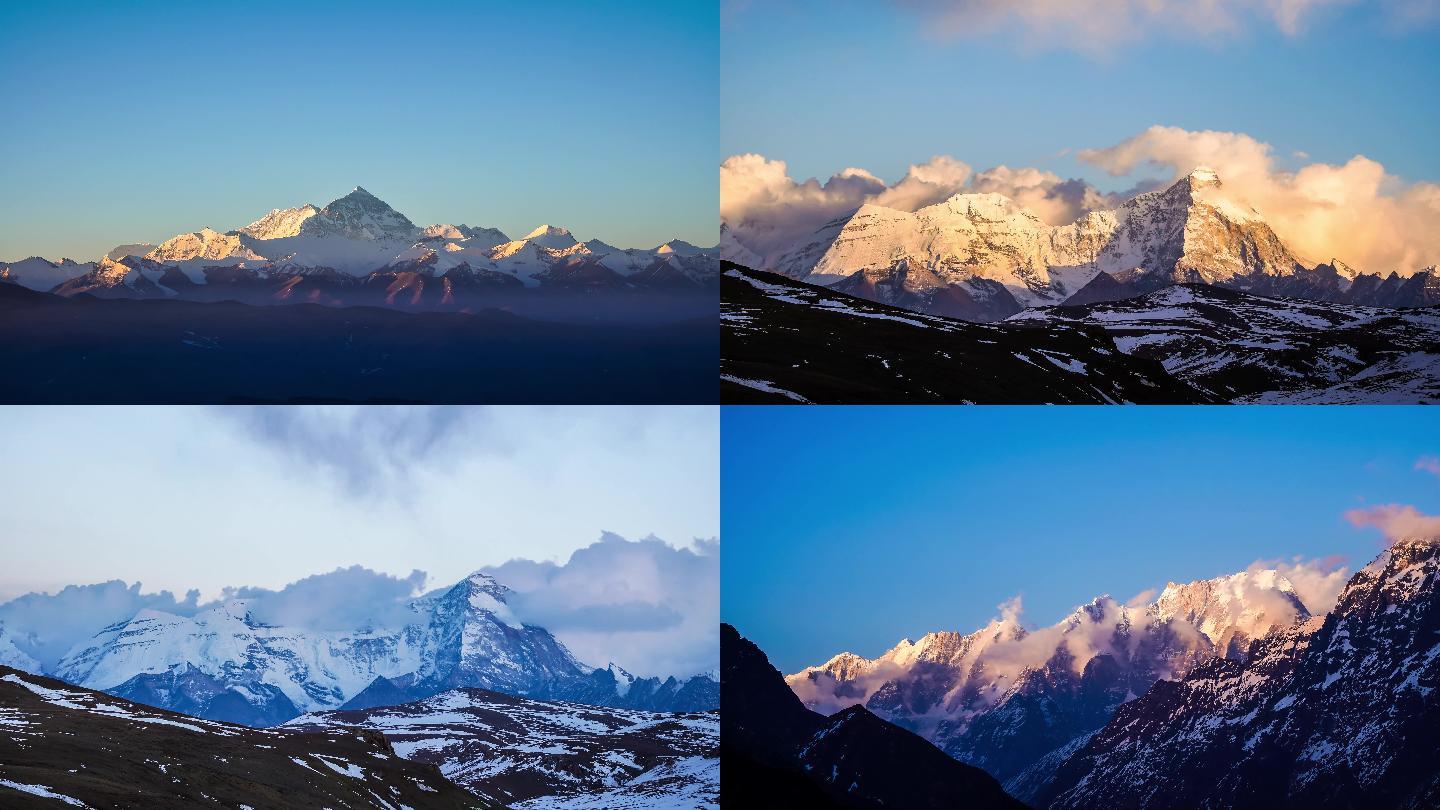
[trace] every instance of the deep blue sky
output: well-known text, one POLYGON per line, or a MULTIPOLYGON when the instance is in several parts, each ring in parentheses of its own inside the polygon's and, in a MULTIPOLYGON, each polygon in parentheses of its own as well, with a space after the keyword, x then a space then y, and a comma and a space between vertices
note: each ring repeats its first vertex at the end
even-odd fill
POLYGON ((1353 571, 1381 549, 1377 532, 1353 528, 1341 515, 1348 509, 1396 501, 1432 514, 1440 507, 1440 479, 1413 468, 1418 457, 1440 453, 1435 414, 1420 408, 926 408, 725 407, 721 422, 722 556, 722 617, 758 643, 786 673, 823 661, 844 649, 874 657, 901 639, 944 628, 972 632, 997 614, 996 604, 1021 593, 1027 621, 1045 626, 1103 592, 1125 601, 1148 588, 1239 571, 1257 559, 1346 555, 1353 571))
POLYGON ((567 226, 581 239, 597 236, 620 246, 653 246, 673 237, 714 245, 717 225, 718 11, 714 4, 633 0, 623 3, 258 2, 240 4, 153 2, 5 3, 0 11, 0 260, 36 254, 90 259, 124 241, 157 241, 208 225, 222 230, 242 226, 273 208, 326 203, 360 184, 420 224, 443 222, 499 227, 517 237, 543 222, 567 226))
MULTIPOLYGON (((1281 156, 1304 150, 1314 160, 1337 163, 1363 153, 1407 180, 1440 180, 1440 106, 1433 101, 1440 82, 1440 31, 1435 24, 1400 24, 1378 12, 1376 2, 1321 9, 1302 19, 1300 32, 1286 36, 1269 18, 1245 17, 1233 33, 1204 36, 1151 29, 1097 53, 1082 53, 1037 42, 1011 29, 976 37, 937 38, 927 17, 893 2, 732 0, 722 39, 721 157, 751 151, 787 161, 797 181, 857 165, 893 182, 910 165, 946 153, 975 166, 1036 166, 1089 179, 1109 191, 1124 185, 1069 157, 1056 157, 1061 150, 1108 147, 1154 124, 1242 132, 1274 145, 1281 156)), ((911 2, 921 8, 940 3, 911 2)))

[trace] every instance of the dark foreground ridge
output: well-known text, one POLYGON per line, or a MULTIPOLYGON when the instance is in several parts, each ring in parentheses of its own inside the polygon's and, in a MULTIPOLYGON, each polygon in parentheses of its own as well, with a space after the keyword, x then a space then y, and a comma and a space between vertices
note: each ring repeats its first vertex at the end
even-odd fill
POLYGON ((1159 361, 1122 354, 1103 329, 1086 324, 1058 323, 1041 326, 981 324, 905 310, 726 262, 722 266, 721 401, 728 403, 1026 403, 1202 403, 1216 400, 1166 373, 1159 361))
POLYGON ((1026 806, 1006 794, 998 782, 983 771, 953 759, 916 734, 890 724, 858 705, 827 718, 806 708, 759 648, 726 623, 721 629, 722 689, 721 743, 722 759, 722 794, 733 806, 756 808, 840 808, 848 810, 971 808, 1022 808, 1026 806))
POLYGON ((101 300, 82 295, 67 299, 0 283, 0 401, 12 403, 82 403, 101 404, 286 402, 587 403, 714 403, 718 339, 713 316, 665 324, 584 324, 535 321, 493 309, 475 313, 407 313, 372 307, 332 308, 308 304, 258 307, 232 302, 101 300))
POLYGON ((379 732, 350 729, 323 733, 247 728, 144 707, 116 697, 0 666, 0 716, 5 724, 0 739, 0 806, 7 808, 53 808, 76 804, 94 808, 162 808, 204 806, 271 808, 364 808, 403 806, 415 808, 499 808, 472 795, 443 778, 435 766, 401 759, 379 732))

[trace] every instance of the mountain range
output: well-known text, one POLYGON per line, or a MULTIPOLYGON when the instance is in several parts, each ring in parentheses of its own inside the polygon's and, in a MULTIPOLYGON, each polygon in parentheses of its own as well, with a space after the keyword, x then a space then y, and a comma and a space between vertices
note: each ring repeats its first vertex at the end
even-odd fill
POLYGON ((1366 306, 1411 307, 1440 304, 1440 272, 1433 266, 1405 274, 1362 273, 1337 259, 1309 266, 1296 257, 1256 210, 1230 193, 1214 170, 1200 167, 1167 188, 1138 195, 1112 210, 1093 211, 1066 225, 1050 225, 1012 199, 995 193, 963 193, 912 212, 871 203, 828 223, 767 262, 743 244, 728 227, 722 229, 721 248, 723 259, 907 309, 977 321, 1001 320, 1029 307, 1122 300, 1177 284, 1209 284, 1259 295, 1290 297, 1366 306))
POLYGON ((984 324, 904 309, 724 261, 721 322, 722 400, 731 403, 769 402, 866 403, 896 402, 995 403, 1426 403, 1440 401, 1440 317, 1435 308, 1395 309, 1261 296, 1208 284, 1175 285, 1121 301, 1028 308, 998 323, 984 324))
POLYGON ((972 633, 940 632, 901 642, 875 660, 845 653, 786 678, 794 696, 833 720, 860 708, 919 734, 953 757, 998 777, 1012 796, 1038 807, 1200 808, 1205 807, 1429 807, 1440 797, 1440 768, 1433 759, 1440 709, 1433 696, 1440 677, 1440 542, 1410 538, 1396 543, 1350 579, 1329 611, 1313 613, 1279 571, 1255 569, 1224 577, 1168 586, 1152 603, 1126 605, 1101 596, 1051 627, 1026 630, 1008 615, 972 633))
MULTIPOLYGON (((308 712, 406 703, 464 686, 535 698, 658 711, 703 711, 718 707, 718 684, 712 676, 636 678, 614 664, 595 669, 582 664, 546 629, 517 621, 507 602, 510 590, 479 572, 450 587, 410 601, 405 618, 392 627, 368 626, 342 630, 320 630, 272 625, 256 617, 244 600, 232 600, 189 617, 148 609, 101 630, 51 665, 44 674, 141 703, 200 717, 254 726, 273 726, 308 712)), ((40 667, 25 651, 27 630, 0 627, 0 656, 24 670, 40 667)))
POLYGON ((921 735, 957 759, 982 768, 1002 781, 1011 794, 1029 801, 1045 773, 1042 763, 1092 734, 1109 720, 1116 708, 1160 680, 1180 677, 1201 661, 1217 657, 1242 657, 1251 640, 1311 616, 1288 581, 1273 569, 1167 587, 1155 602, 1144 606, 1123 605, 1108 597, 1097 597, 1051 627, 1028 631, 1011 615, 972 633, 934 632, 914 642, 906 639, 875 660, 843 652, 822 665, 787 676, 787 682, 809 707, 829 715, 858 704, 921 735))
POLYGON ((649 249, 620 249, 597 239, 578 241, 564 228, 544 224, 516 240, 493 228, 443 224, 421 227, 363 188, 358 188, 322 207, 310 204, 273 211, 244 227, 222 232, 207 228, 173 237, 157 245, 131 244, 117 247, 96 262, 54 261, 36 257, 0 264, 0 281, 65 296, 203 301, 235 300, 253 304, 311 302, 332 305, 368 304, 406 308, 462 310, 501 306, 539 311, 537 301, 598 291, 665 294, 665 300, 691 292, 702 297, 716 285, 718 248, 700 248, 677 239, 649 249))

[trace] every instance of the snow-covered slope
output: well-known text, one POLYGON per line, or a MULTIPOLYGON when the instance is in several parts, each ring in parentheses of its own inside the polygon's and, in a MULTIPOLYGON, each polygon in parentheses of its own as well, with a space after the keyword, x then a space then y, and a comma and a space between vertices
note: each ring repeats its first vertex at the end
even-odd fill
POLYGON ((904 310, 777 275, 727 264, 721 283, 722 397, 728 403, 770 402, 879 403, 909 402, 1006 404, 1067 403, 1195 403, 1215 400, 1170 376, 1156 361, 1124 355, 1102 329, 1063 322, 1044 329, 1012 324, 984 324, 904 310))
POLYGON ((824 664, 788 676, 786 681, 807 706, 828 715, 859 704, 885 719, 915 731, 958 759, 984 769, 1001 780, 1012 794, 1027 800, 1048 774, 1033 769, 1042 759, 1103 727, 1118 706, 1144 692, 1157 680, 1179 678, 1202 661, 1227 656, 1242 658, 1247 648, 1240 642, 1309 618, 1288 580, 1271 569, 1170 586, 1154 604, 1132 607, 1101 596, 1050 627, 1029 630, 1007 615, 970 634, 948 631, 929 633, 915 642, 907 639, 874 660, 843 652, 824 664))
POLYGON ((381 735, 370 733, 309 733, 291 729, 254 729, 152 709, 125 700, 0 666, 0 806, 11 808, 81 807, 86 808, 246 807, 415 808, 490 810, 496 806, 449 783, 433 768, 398 757, 381 735))
POLYGON ((443 775, 484 799, 527 810, 546 808, 717 808, 719 800, 719 713, 657 713, 525 699, 477 689, 456 689, 420 701, 392 707, 305 715, 287 723, 286 728, 335 733, 358 727, 383 733, 401 757, 438 766, 443 775))
POLYGON ((1432 807, 1440 797, 1440 706, 1435 697, 1440 678, 1440 547, 1432 537, 1399 541, 1349 581, 1332 612, 1263 638, 1245 662, 1217 659, 1195 668, 1181 681, 1162 683, 1119 710, 1109 724, 1064 762, 1036 804, 1053 807, 1227 807, 1260 808, 1432 807))
POLYGON ((63 657, 49 673, 72 683, 109 692, 140 702, 201 716, 254 725, 277 724, 304 712, 348 707, 359 708, 405 702, 457 687, 478 687, 513 694, 647 708, 712 708, 718 700, 718 686, 701 678, 687 681, 646 679, 619 688, 611 669, 592 670, 579 662, 544 628, 518 623, 507 604, 508 589, 479 572, 449 588, 412 601, 404 626, 336 631, 274 626, 254 617, 244 600, 234 600, 191 617, 149 610, 104 629, 63 657))
POLYGON ((1183 584, 1169 583, 1154 603, 1155 617, 1162 621, 1179 620, 1195 627, 1211 642, 1217 655, 1242 661, 1252 642, 1278 627, 1287 627, 1310 618, 1310 613, 1295 592, 1293 585, 1275 569, 1247 571, 1222 577, 1183 584))
POLYGON ((1124 301, 1025 310, 1006 322, 1025 325, 1084 324, 1107 330, 1120 352, 1160 361, 1168 372, 1196 388, 1230 401, 1272 403, 1423 403, 1440 401, 1440 312, 1433 308, 1400 310, 1255 296, 1210 286, 1175 286, 1124 301))
POLYGON ((30 655, 18 648, 5 625, 0 622, 0 666, 7 666, 30 672, 38 671, 41 665, 30 655))
POLYGON ((259 220, 239 229, 238 232, 256 239, 264 240, 295 236, 299 234, 305 221, 320 213, 320 209, 309 203, 299 207, 286 209, 274 209, 259 220))

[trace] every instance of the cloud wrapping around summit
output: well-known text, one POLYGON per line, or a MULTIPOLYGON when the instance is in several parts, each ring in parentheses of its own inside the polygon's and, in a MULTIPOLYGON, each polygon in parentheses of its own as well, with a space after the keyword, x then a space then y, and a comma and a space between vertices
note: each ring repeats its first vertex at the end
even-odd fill
POLYGON ((811 233, 833 219, 848 215, 868 203, 911 212, 943 201, 958 193, 998 193, 1016 200, 1050 224, 1065 224, 1091 210, 1119 205, 1124 196, 1103 194, 1083 181, 1063 178, 1052 172, 1034 168, 1012 168, 1004 165, 977 172, 970 165, 949 156, 936 156, 921 164, 912 165, 902 179, 891 185, 862 168, 847 168, 822 183, 812 178, 799 183, 789 176, 786 162, 751 153, 733 156, 723 162, 720 171, 720 214, 742 244, 771 261, 805 241, 811 233))
POLYGON ((1407 274, 1440 261, 1440 183, 1408 182, 1388 173, 1382 164, 1358 154, 1343 164, 1310 163, 1292 171, 1283 167, 1272 146, 1243 133, 1187 130, 1176 127, 1154 126, 1111 147, 1079 151, 1079 158, 1119 178, 1144 170, 1162 169, 1168 176, 1160 180, 1138 180, 1132 188, 1116 194, 1104 194, 1083 179, 1065 179, 1041 168, 1000 166, 978 172, 954 157, 940 156, 912 166, 903 178, 891 185, 862 168, 847 168, 822 183, 813 178, 799 182, 789 176, 786 162, 751 153, 729 157, 720 165, 721 215, 741 244, 770 261, 803 244, 822 225, 870 203, 911 212, 959 193, 998 193, 1010 197, 1051 225, 1067 224, 1087 212, 1115 207, 1135 194, 1172 183, 1202 165, 1217 171, 1228 194, 1255 207, 1294 252, 1312 265, 1337 258, 1366 272, 1407 274))
POLYGON ((1079 157, 1119 177, 1145 166, 1168 169, 1172 183, 1199 165, 1216 169, 1227 191, 1253 205, 1295 253, 1313 263, 1338 258, 1367 272, 1413 271, 1440 261, 1440 184, 1425 182, 1407 183, 1387 172, 1381 163, 1357 154, 1343 164, 1310 163, 1292 171, 1282 168, 1272 146, 1242 133, 1215 131, 1189 131, 1176 127, 1154 126, 1110 148, 1082 150, 1079 157))

